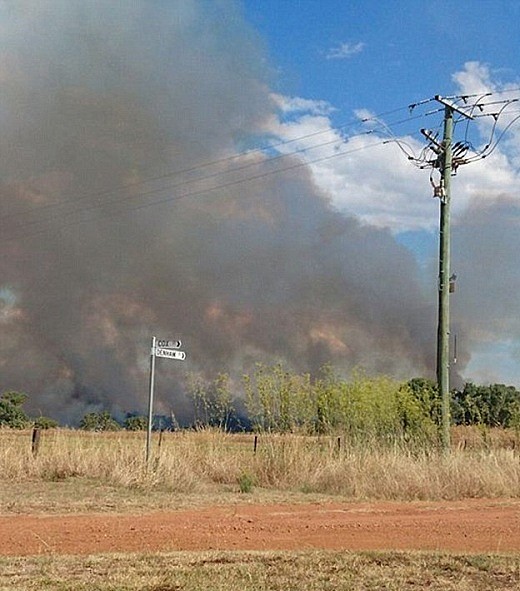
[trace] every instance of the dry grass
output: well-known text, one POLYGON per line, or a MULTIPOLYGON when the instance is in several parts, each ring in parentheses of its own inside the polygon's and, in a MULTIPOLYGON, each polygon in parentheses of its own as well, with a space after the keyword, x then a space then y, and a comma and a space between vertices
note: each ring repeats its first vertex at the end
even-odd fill
POLYGON ((475 556, 423 553, 359 553, 314 551, 310 552, 286 552, 178 553, 135 555, 103 555, 87 557, 60 557, 0 558, 0 590, 18 591, 51 589, 62 591, 174 591, 178 590, 195 591, 210 589, 214 591, 303 590, 396 591, 427 589, 434 591, 456 591, 517 590, 520 586, 520 558, 516 556, 479 555, 475 556))
POLYGON ((490 435, 477 446, 474 432, 471 446, 457 443, 449 456, 435 450, 370 442, 352 447, 338 444, 337 438, 315 438, 292 435, 260 436, 257 453, 253 453, 253 435, 229 435, 217 431, 164 433, 159 448, 159 434, 154 434, 154 453, 149 467, 145 465, 144 454, 145 434, 132 432, 94 433, 66 430, 43 431, 38 456, 32 457, 30 432, 0 431, 0 490, 37 487, 45 483, 59 483, 62 491, 69 485, 73 496, 74 483, 104 491, 103 499, 110 498, 116 506, 118 495, 162 498, 167 495, 213 495, 238 493, 244 482, 249 482, 253 490, 276 491, 322 495, 335 495, 350 499, 429 500, 485 497, 520 498, 520 461, 517 450, 503 444, 505 436, 493 435, 498 444, 492 444, 490 435))
MULTIPOLYGON (((33 458, 30 432, 0 431, 0 511, 130 510, 217 503, 239 499, 257 501, 305 500, 327 494, 352 499, 455 499, 467 497, 520 497, 520 459, 510 433, 454 432, 454 452, 448 456, 433 450, 368 443, 351 448, 333 438, 309 438, 294 436, 261 436, 257 454, 253 453, 253 435, 228 435, 214 431, 163 434, 160 449, 158 435, 154 436, 154 456, 148 469, 144 461, 145 436, 141 433, 93 433, 61 430, 43 432, 39 454, 33 458), (238 487, 250 478, 254 491, 241 495, 238 487)), ((516 555, 467 555, 383 552, 361 553, 314 551, 310 552, 227 552, 132 554, 127 555, 0 557, 0 590, 17 591, 52 589, 60 591, 162 591, 211 589, 216 591, 299 590, 403 591, 421 589, 459 591, 516 590, 520 588, 520 557, 516 555)))

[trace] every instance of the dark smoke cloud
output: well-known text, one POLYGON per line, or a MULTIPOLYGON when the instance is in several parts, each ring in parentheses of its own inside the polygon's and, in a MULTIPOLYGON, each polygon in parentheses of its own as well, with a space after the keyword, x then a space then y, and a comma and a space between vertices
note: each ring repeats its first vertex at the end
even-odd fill
POLYGON ((387 233, 339 214, 313 184, 310 173, 303 168, 265 176, 264 157, 251 155, 188 171, 204 163, 235 155, 237 145, 259 133, 275 109, 269 96, 269 76, 260 44, 243 20, 239 6, 233 2, 208 2, 200 0, 116 2, 75 0, 28 0, 2 3, 0 73, 3 88, 0 106, 1 179, 0 344, 1 387, 29 391, 32 409, 74 423, 88 410, 107 408, 113 412, 144 409, 146 402, 150 336, 182 338, 189 359, 183 364, 158 360, 158 400, 161 409, 176 408, 182 393, 184 371, 231 371, 236 377, 256 361, 284 360, 297 370, 314 370, 330 360, 345 372, 357 365, 403 377, 432 370, 435 309, 423 299, 414 258, 387 233), (183 183, 220 172, 222 176, 179 186, 183 183), (166 179, 158 177, 176 171, 186 171, 166 179), (231 171, 246 164, 251 167, 241 172, 231 171), (154 200, 172 198, 157 206, 154 200))
MULTIPOLYGON (((460 348, 464 361, 469 361, 472 352, 479 344, 496 345, 509 342, 517 344, 520 339, 520 268, 517 261, 520 250, 520 205, 516 196, 504 195, 494 199, 481 195, 474 198, 463 215, 458 220, 453 229, 454 259, 454 269, 458 276, 458 287, 454 302, 454 320, 455 330, 461 330, 460 348)), ((500 379, 497 369, 488 375, 490 381, 500 379)), ((518 358, 518 344, 516 352, 511 347, 511 356, 518 358)))

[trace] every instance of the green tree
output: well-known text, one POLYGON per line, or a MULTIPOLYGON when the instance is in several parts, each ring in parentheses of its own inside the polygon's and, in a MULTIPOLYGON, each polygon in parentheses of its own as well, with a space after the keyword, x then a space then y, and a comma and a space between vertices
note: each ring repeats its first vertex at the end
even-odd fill
POLYGON ((194 410, 194 422, 197 427, 209 426, 209 420, 208 383, 199 375, 191 372, 188 376, 187 380, 188 396, 192 399, 194 410))
POLYGON ((13 391, 6 391, 0 397, 0 427, 4 426, 17 429, 21 429, 26 428, 29 424, 28 418, 22 407, 27 398, 27 394, 13 391))
POLYGON ((231 420, 235 411, 232 400, 229 375, 225 373, 219 373, 212 383, 212 396, 215 422, 218 424, 219 428, 225 431, 229 429, 231 420))
POLYGON ((344 418, 342 412, 342 400, 344 396, 344 390, 345 382, 336 375, 333 369, 330 365, 325 365, 320 369, 320 373, 317 379, 312 383, 312 396, 310 397, 315 408, 315 416, 314 420, 313 431, 319 434, 327 434, 339 431, 344 425, 344 418))
POLYGON ((80 428, 89 431, 115 431, 121 428, 120 424, 112 417, 108 411, 104 411, 102 412, 93 412, 85 414, 80 423, 80 428))
POLYGON ((219 373, 215 379, 211 381, 206 380, 199 375, 193 373, 188 375, 187 383, 189 396, 192 400, 194 409, 194 421, 196 426, 201 427, 215 427, 227 431, 230 427, 231 423, 235 417, 235 410, 232 399, 228 374, 219 373))
POLYGON ((418 442, 422 441, 426 443, 430 443, 434 441, 438 432, 440 417, 440 409, 437 408, 437 391, 436 386, 426 380, 420 387, 417 379, 399 387, 397 394, 398 410, 404 438, 407 439, 412 439, 418 442))
POLYGON ((452 392, 454 421, 458 424, 469 425, 482 425, 490 427, 517 427, 520 423, 520 392, 513 387, 502 384, 494 384, 486 386, 481 386, 468 382, 462 390, 456 390, 452 392))
POLYGON ((59 427, 59 423, 55 420, 51 418, 43 416, 41 416, 34 419, 34 428, 45 430, 59 427))
POLYGON ((147 430, 148 425, 148 421, 147 417, 143 416, 132 415, 128 415, 125 420, 123 424, 124 429, 131 431, 142 431, 147 430))
POLYGON ((253 375, 243 375, 243 383, 246 393, 246 406, 255 429, 260 431, 277 432, 290 430, 291 424, 291 398, 289 381, 290 375, 280 363, 272 366, 268 366, 257 362, 253 375))
POLYGON ((440 425, 441 423, 441 412, 442 402, 438 390, 438 386, 434 381, 424 378, 414 378, 405 383, 412 396, 416 399, 422 410, 422 412, 429 416, 434 423, 440 425))

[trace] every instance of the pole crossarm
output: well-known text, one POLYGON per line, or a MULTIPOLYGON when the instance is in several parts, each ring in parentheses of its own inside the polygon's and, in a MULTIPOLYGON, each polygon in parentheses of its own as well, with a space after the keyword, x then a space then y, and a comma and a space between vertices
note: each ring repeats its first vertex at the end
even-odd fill
POLYGON ((455 112, 471 120, 474 120, 474 117, 468 113, 464 111, 454 103, 443 97, 439 95, 435 95, 434 99, 442 104, 453 112, 455 112))

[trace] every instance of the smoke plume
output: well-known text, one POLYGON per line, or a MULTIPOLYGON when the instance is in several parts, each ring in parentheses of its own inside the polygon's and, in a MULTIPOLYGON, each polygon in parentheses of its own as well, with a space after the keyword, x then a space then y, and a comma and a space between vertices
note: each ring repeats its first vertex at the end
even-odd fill
POLYGON ((298 371, 314 371, 329 361, 345 372, 357 365, 403 377, 432 370, 435 311, 422 294, 414 259, 389 233, 340 214, 314 184, 310 173, 291 155, 275 165, 259 152, 240 155, 243 146, 255 141, 277 111, 269 92, 270 74, 261 44, 234 2, 190 0, 121 3, 98 0, 20 0, 2 3, 0 73, 3 89, 1 101, 0 269, 1 387, 29 392, 31 409, 74 424, 86 411, 105 408, 117 414, 146 408, 150 336, 181 339, 188 358, 184 363, 158 359, 158 408, 173 409, 182 397, 184 372, 195 371, 210 375, 220 370, 238 377, 256 362, 282 360, 298 371))

